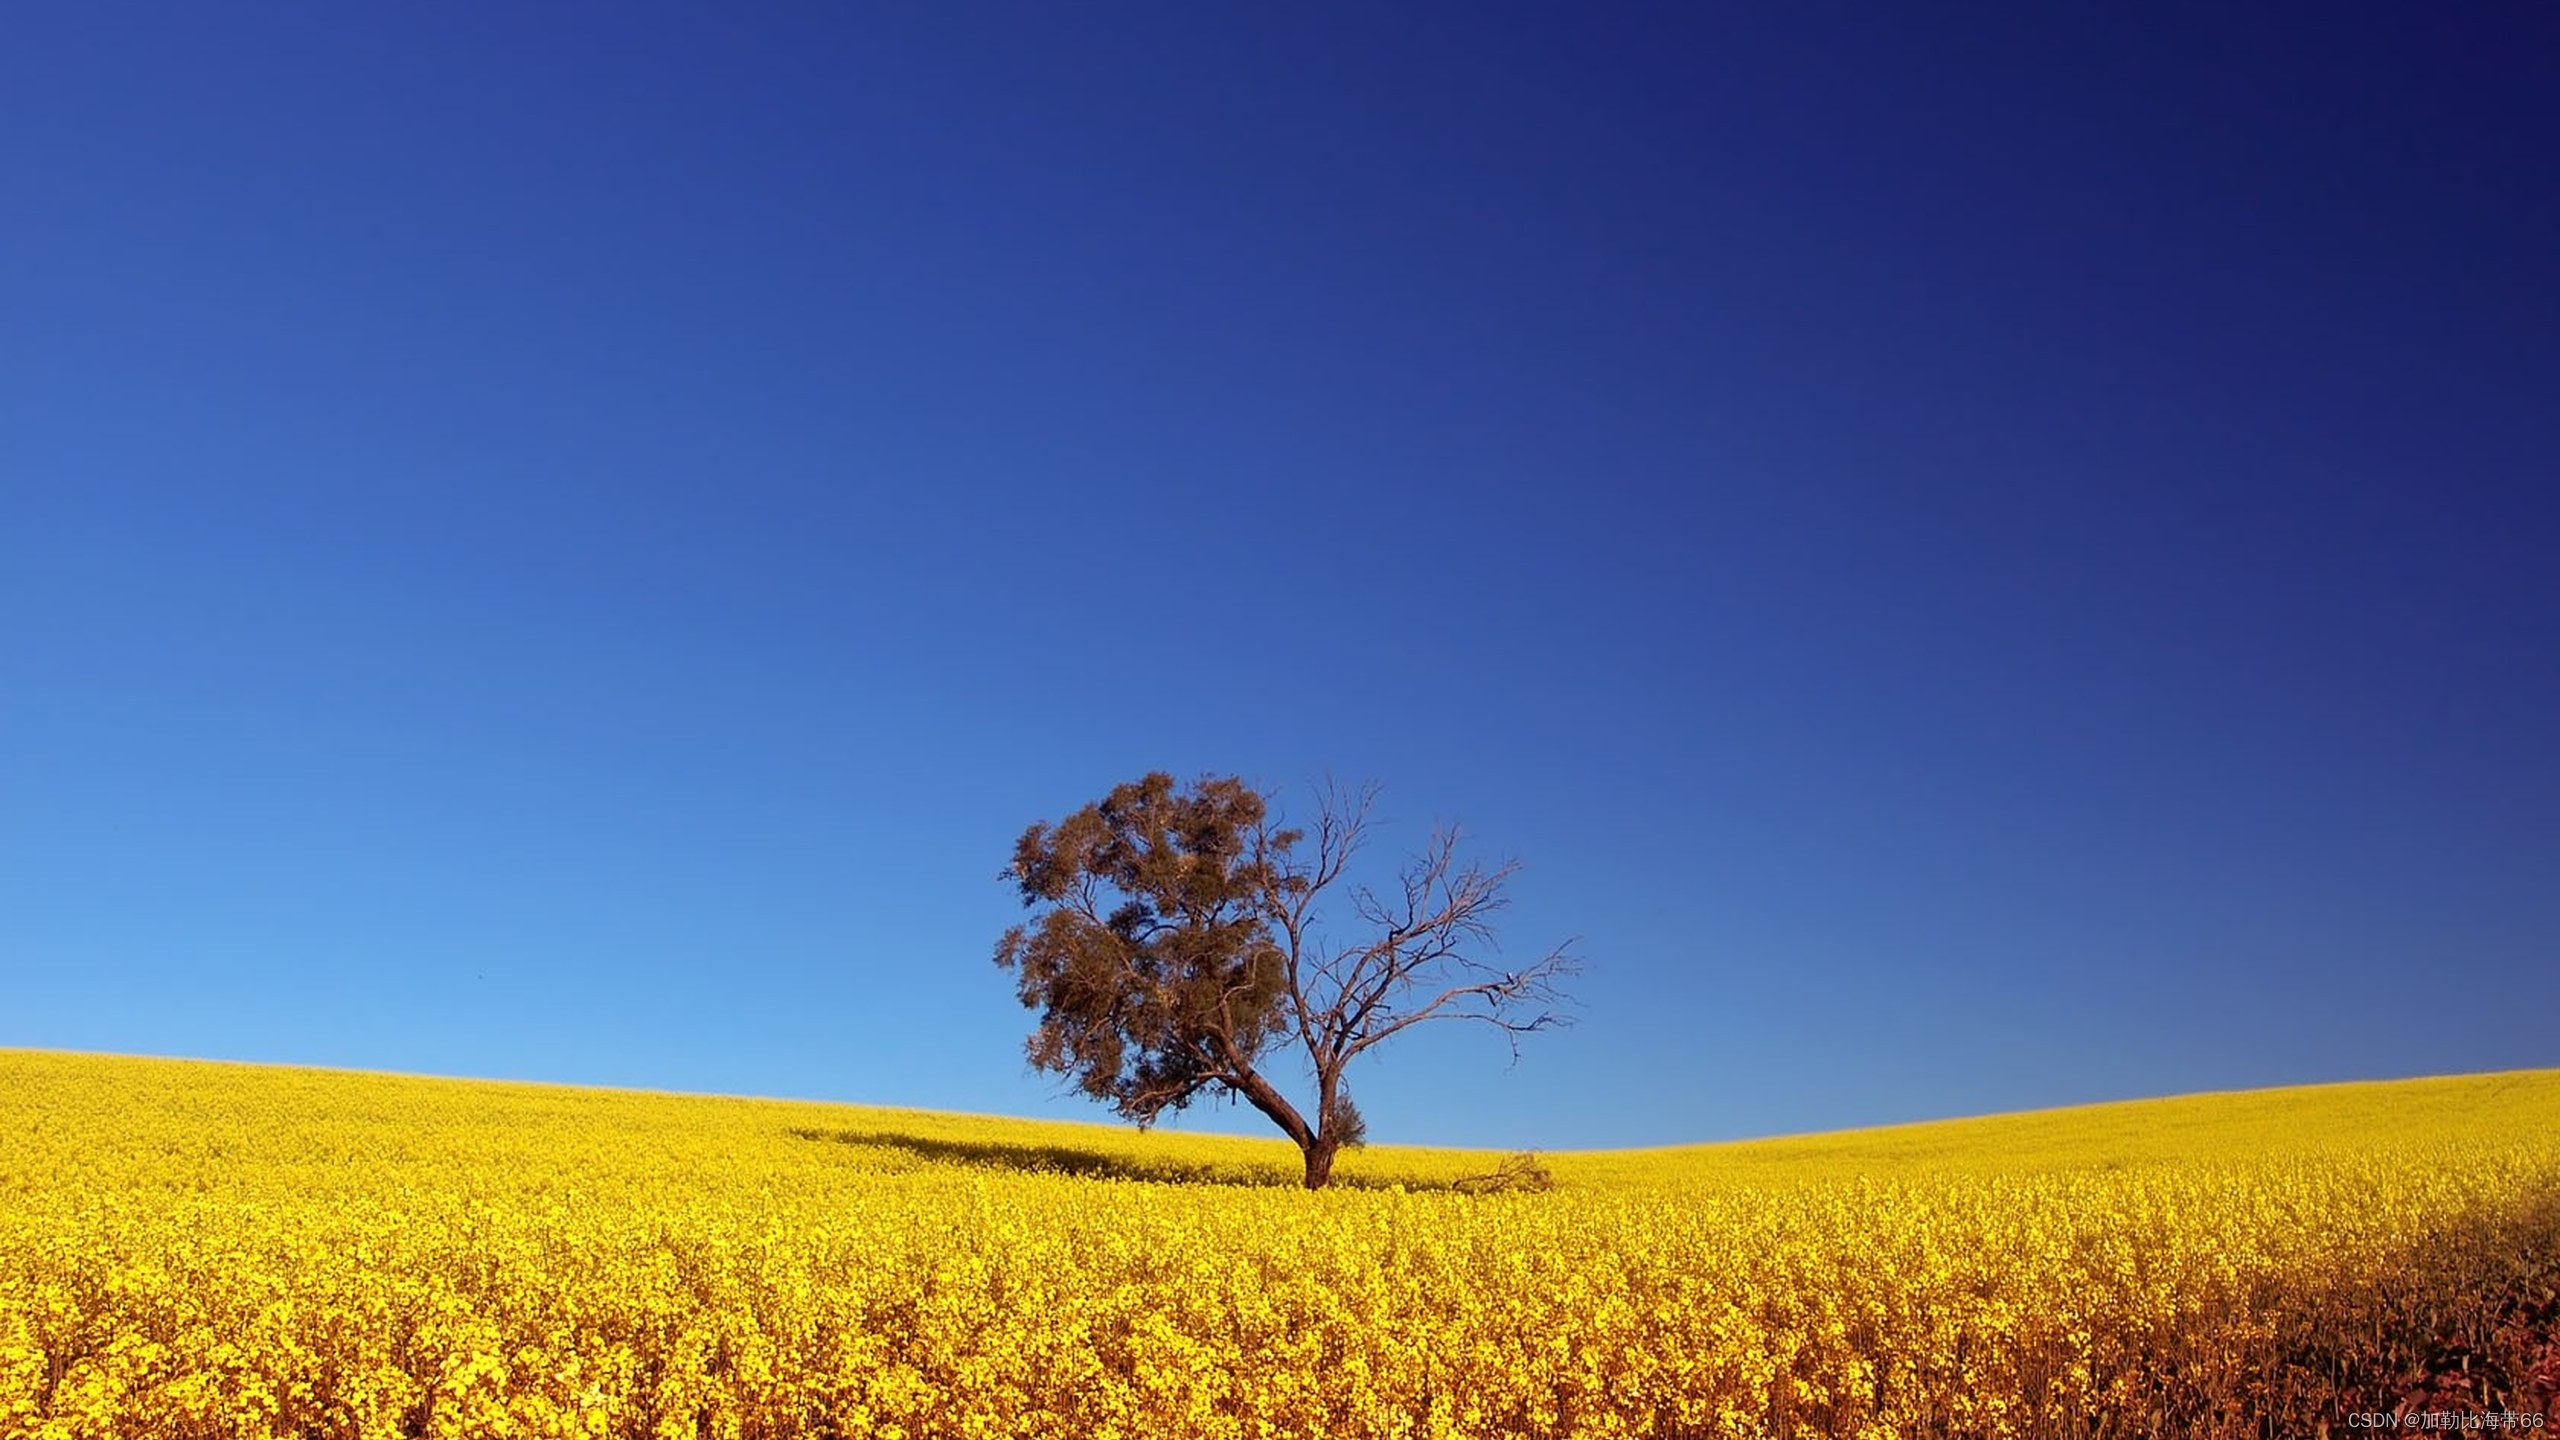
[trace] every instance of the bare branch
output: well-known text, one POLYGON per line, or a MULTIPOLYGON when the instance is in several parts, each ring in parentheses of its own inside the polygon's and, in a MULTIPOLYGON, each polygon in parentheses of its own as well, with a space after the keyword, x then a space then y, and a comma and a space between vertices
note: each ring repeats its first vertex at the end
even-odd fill
MULTIPOLYGON (((1395 889, 1387 896, 1360 884, 1348 891, 1352 915, 1377 938, 1335 950, 1311 943, 1302 903, 1281 927, 1292 939, 1289 974, 1302 1039, 1322 1085, 1330 1085, 1351 1058, 1416 1024, 1429 1020, 1468 1020, 1503 1031, 1516 1056, 1518 1036, 1567 1024, 1559 982, 1579 970, 1569 942, 1518 970, 1496 967, 1493 916, 1508 905, 1507 885, 1519 866, 1511 860, 1490 867, 1460 860, 1460 831, 1443 825, 1398 872, 1395 889)), ((1347 857, 1363 834, 1375 787, 1367 787, 1344 809, 1340 790, 1328 787, 1317 826, 1319 862, 1347 857), (1337 852, 1328 842, 1338 834, 1349 843, 1337 852)), ((1340 877, 1342 865, 1321 871, 1326 886, 1340 877)), ((1312 900, 1313 886, 1299 899, 1312 900)))
MULTIPOLYGON (((1488 980, 1446 988, 1425 1004, 1398 1014, 1373 1015, 1369 1027, 1352 1037, 1343 1050, 1346 1058, 1368 1049, 1414 1024, 1435 1019, 1472 1021, 1487 1024, 1503 1032, 1516 1059, 1520 1035, 1567 1026, 1572 1020, 1560 1010, 1568 1001, 1556 982, 1580 973, 1579 959, 1571 954, 1569 941, 1524 970, 1496 972, 1488 980)), ((1471 969, 1486 969, 1475 961, 1460 961, 1471 969)))
POLYGON ((1271 919, 1281 932, 1289 999, 1298 1034, 1309 1047, 1320 1075, 1332 1067, 1334 1043, 1316 996, 1339 991, 1338 955, 1315 937, 1315 908, 1326 891, 1336 884, 1363 843, 1379 786, 1372 781, 1349 791, 1329 777, 1319 786, 1311 857, 1302 863, 1284 859, 1285 848, 1272 843, 1277 837, 1277 825, 1267 821, 1256 837, 1256 857, 1273 865, 1266 892, 1271 919))

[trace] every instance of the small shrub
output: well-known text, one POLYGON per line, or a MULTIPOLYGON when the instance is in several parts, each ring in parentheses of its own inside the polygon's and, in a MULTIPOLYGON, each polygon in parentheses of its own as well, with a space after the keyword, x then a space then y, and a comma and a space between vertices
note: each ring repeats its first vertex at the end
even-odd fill
POLYGON ((1475 1194, 1521 1192, 1545 1192, 1553 1189, 1554 1181, 1551 1173, 1538 1158, 1535 1152, 1521 1152, 1508 1157, 1494 1170, 1482 1175, 1467 1177, 1456 1182, 1454 1187, 1462 1193, 1475 1194))

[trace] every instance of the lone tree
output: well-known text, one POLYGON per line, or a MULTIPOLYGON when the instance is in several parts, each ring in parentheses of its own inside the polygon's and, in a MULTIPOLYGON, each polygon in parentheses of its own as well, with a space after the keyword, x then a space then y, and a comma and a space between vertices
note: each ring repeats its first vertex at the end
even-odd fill
POLYGON ((1344 1084, 1345 1067, 1360 1054, 1424 1020, 1475 1020, 1503 1032, 1517 1054, 1518 1036, 1564 1024, 1557 982, 1577 972, 1569 941, 1524 967, 1496 964, 1491 923, 1518 862, 1488 866, 1460 859, 1457 830, 1443 826, 1401 868, 1391 891, 1341 882, 1366 835, 1377 787, 1321 791, 1312 834, 1278 824, 1268 798, 1236 777, 1205 777, 1185 788, 1154 772, 1057 822, 1029 826, 1000 878, 1016 883, 1026 908, 1046 907, 1035 921, 1006 931, 994 960, 1017 973, 1020 1000, 1042 1016, 1027 1046, 1029 1059, 1143 1126, 1209 1092, 1241 1096, 1301 1148, 1307 1189, 1324 1188, 1339 1150, 1363 1142, 1365 1128, 1344 1084), (1312 1118, 1283 1095, 1266 1071, 1296 1041, 1315 1080, 1312 1118), (1332 893, 1345 902, 1354 938, 1338 941, 1322 930, 1317 907, 1332 893))

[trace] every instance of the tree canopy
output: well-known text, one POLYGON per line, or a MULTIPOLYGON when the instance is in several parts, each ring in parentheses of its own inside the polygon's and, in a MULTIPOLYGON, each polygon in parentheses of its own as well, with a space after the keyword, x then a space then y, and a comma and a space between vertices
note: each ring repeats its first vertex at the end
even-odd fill
POLYGON ((1002 874, 1037 917, 1004 933, 994 959, 1016 974, 1021 1002, 1041 1015, 1026 1048, 1030 1061, 1144 1125, 1206 1093, 1233 1093, 1267 1117, 1303 1151, 1308 1189, 1324 1187, 1340 1149, 1362 1142, 1366 1128, 1343 1080, 1351 1059, 1424 1020, 1473 1020, 1510 1038, 1563 1024, 1561 982, 1579 968, 1568 941, 1522 967, 1498 965, 1491 917, 1504 906, 1517 861, 1490 866, 1461 858, 1457 829, 1444 826, 1397 870, 1394 886, 1380 891, 1344 878, 1368 834, 1377 787, 1320 790, 1310 832, 1280 824, 1270 798, 1235 776, 1206 776, 1187 786, 1154 772, 1057 821, 1029 826, 1002 874), (1294 1041, 1314 1079, 1314 1106, 1302 1112, 1267 1073, 1294 1041), (1321 906, 1338 898, 1345 913, 1328 932, 1321 906))

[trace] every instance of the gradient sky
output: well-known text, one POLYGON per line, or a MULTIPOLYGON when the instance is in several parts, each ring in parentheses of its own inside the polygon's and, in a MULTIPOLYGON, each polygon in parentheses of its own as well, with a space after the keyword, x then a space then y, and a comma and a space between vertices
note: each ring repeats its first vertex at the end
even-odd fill
MULTIPOLYGON (((1415 1032, 1352 1075, 1377 1140, 1565 1148, 1714 1139, 2192 1091, 2560 1063, 2560 5, 2245 6, 119 5, 39 2, 0 21, 0 1043, 1103 1118, 1023 1067, 1027 1017, 989 955, 1020 909, 997 875, 1017 834, 1148 770, 1381 780, 1390 849, 1448 818, 1523 867, 1503 934, 1521 951, 1582 936, 1579 1025, 1508 1055, 1488 1031, 1415 1032)), ((1255 1134, 1252 1112, 1208 1105, 1195 1123, 1255 1134)))

